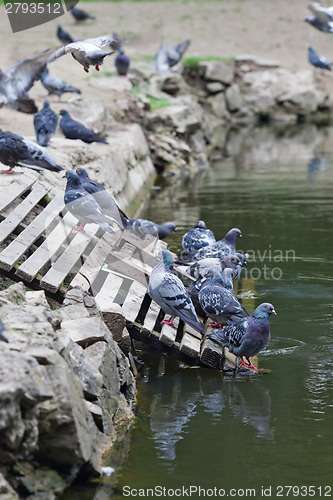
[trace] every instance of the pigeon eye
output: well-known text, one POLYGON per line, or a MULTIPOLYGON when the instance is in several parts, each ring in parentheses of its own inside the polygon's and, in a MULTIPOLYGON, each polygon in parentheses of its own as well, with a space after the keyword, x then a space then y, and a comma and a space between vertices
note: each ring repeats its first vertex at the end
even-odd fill
POLYGON ((271 309, 270 306, 266 306, 266 309, 269 310, 271 309))

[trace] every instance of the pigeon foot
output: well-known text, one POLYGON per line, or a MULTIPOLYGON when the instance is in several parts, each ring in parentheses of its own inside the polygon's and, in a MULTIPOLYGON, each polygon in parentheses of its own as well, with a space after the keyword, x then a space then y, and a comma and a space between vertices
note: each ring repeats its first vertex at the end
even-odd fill
POLYGON ((238 370, 243 366, 245 366, 247 368, 251 368, 255 370, 258 370, 258 368, 254 366, 250 360, 248 359, 250 358, 246 358, 248 362, 249 363, 245 363, 243 359, 242 359, 241 363, 238 368, 238 370))
POLYGON ((165 319, 162 320, 160 324, 164 324, 164 323, 173 327, 174 327, 173 320, 172 316, 171 318, 170 316, 169 320, 165 319))
POLYGON ((214 323, 208 323, 207 326, 210 326, 216 328, 221 328, 222 330, 223 326, 221 323, 217 322, 212 322, 214 323))
POLYGON ((89 67, 85 67, 83 68, 86 73, 89 73, 89 67))
POLYGON ((84 232, 84 225, 86 224, 80 224, 80 226, 79 227, 75 227, 72 229, 76 232, 82 232, 80 231, 84 232))
POLYGON ((14 173, 13 168, 11 167, 7 170, 1 170, 0 172, 1 174, 5 174, 10 175, 14 173))
POLYGON ((100 66, 99 65, 95 65, 95 67, 96 71, 100 71, 100 66))

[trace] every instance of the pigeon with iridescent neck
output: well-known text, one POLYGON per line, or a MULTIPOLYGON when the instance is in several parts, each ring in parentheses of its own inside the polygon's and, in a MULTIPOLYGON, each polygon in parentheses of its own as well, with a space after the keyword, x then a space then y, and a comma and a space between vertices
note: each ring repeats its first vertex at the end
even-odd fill
POLYGON ((232 228, 228 232, 223 239, 216 242, 206 247, 202 248, 195 253, 193 257, 193 261, 197 261, 209 257, 220 258, 228 255, 236 253, 236 244, 237 238, 242 238, 242 234, 240 229, 236 228, 232 228))
POLYGON ((173 318, 178 317, 197 331, 203 335, 205 331, 204 325, 199 321, 192 302, 187 291, 182 282, 173 272, 173 265, 174 263, 172 254, 167 250, 162 250, 162 257, 159 263, 153 268, 149 281, 148 292, 151 298, 162 308, 165 313, 170 315, 170 319, 165 319, 161 322, 173 326, 173 318))
POLYGON ((245 318, 236 323, 232 326, 228 326, 221 330, 214 330, 205 337, 220 345, 227 347, 230 352, 241 359, 241 363, 238 367, 244 366, 248 368, 257 369, 249 359, 254 356, 267 347, 270 339, 270 316, 277 314, 272 304, 268 303, 261 303, 255 310, 252 315, 245 318), (246 363, 243 358, 248 362, 246 363))

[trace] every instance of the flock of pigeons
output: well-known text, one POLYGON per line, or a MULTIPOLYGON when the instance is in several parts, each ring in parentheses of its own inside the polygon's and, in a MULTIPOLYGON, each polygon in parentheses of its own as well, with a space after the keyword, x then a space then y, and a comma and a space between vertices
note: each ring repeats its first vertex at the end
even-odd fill
MULTIPOLYGON (((310 2, 308 7, 313 14, 313 16, 309 16, 305 18, 305 21, 318 30, 325 33, 333 33, 333 7, 326 7, 322 6, 319 2, 310 2)), ((310 63, 315 67, 319 68, 323 70, 327 70, 331 71, 331 67, 333 64, 333 62, 328 62, 325 57, 319 56, 311 46, 308 49, 308 59, 310 63)))

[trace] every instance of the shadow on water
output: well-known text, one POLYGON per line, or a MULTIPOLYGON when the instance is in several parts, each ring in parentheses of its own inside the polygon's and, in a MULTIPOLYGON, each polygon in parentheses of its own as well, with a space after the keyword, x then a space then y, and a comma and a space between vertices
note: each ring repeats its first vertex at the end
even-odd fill
POLYGON ((261 301, 273 302, 278 314, 271 322, 272 339, 266 351, 259 355, 259 366, 271 370, 267 375, 227 377, 215 370, 189 368, 141 346, 139 353, 144 362, 138 381, 137 421, 130 432, 127 450, 120 461, 113 455, 106 461, 117 471, 96 488, 69 492, 70 498, 123 499, 124 487, 129 485, 133 488, 153 488, 157 485, 173 488, 194 484, 202 487, 257 488, 257 498, 260 486, 297 485, 331 486, 333 439, 332 415, 333 409, 333 260, 332 251, 333 129, 304 125, 296 127, 263 128, 235 130, 222 137, 220 150, 216 151, 210 169, 192 178, 161 178, 140 216, 159 222, 173 219, 179 230, 168 237, 169 248, 175 251, 181 247, 182 234, 202 218, 219 239, 232 227, 241 227, 243 234, 241 250, 251 252, 251 262, 235 290, 250 314, 261 301))

